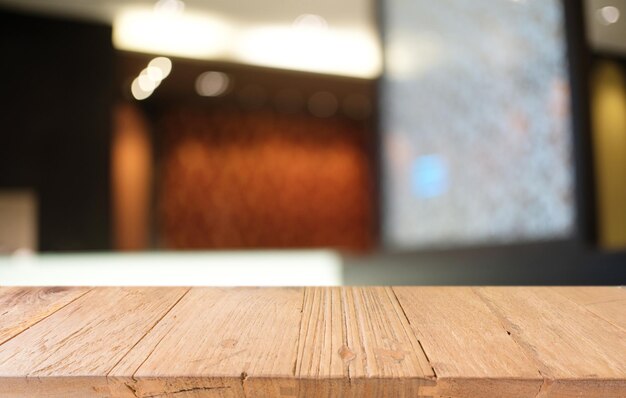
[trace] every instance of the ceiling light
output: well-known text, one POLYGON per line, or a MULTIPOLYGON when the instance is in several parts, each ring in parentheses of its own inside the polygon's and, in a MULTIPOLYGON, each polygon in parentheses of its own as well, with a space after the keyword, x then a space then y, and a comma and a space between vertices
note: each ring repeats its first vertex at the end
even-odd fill
MULTIPOLYGON (((377 34, 371 28, 330 28, 323 17, 313 14, 302 14, 291 24, 265 25, 250 27, 238 27, 233 22, 209 14, 187 11, 180 13, 168 13, 156 12, 150 7, 125 9, 113 19, 113 45, 119 50, 166 55, 205 60, 224 60, 246 64, 292 70, 365 78, 377 78, 383 67, 379 40, 377 34)), ((156 75, 149 71, 149 77, 157 79, 156 75)))
MULTIPOLYGON (((168 76, 171 72, 172 64, 171 60, 165 57, 157 57, 150 61, 148 65, 148 73, 150 76, 150 70, 155 69, 159 70, 160 76, 161 74, 160 80, 162 80, 168 76)), ((151 72, 154 74, 155 72, 151 72)))
POLYGON ((133 81, 131 85, 131 92, 134 98, 138 100, 142 100, 148 98, 159 85, 164 78, 168 76, 171 70, 171 62, 168 58, 162 57, 157 57, 151 61, 147 67, 141 71, 139 75, 133 81))
POLYGON ((324 29, 328 28, 328 24, 326 20, 322 17, 318 15, 314 14, 302 14, 295 19, 293 23, 293 27, 297 28, 320 29, 324 29))
POLYGON ((162 70, 153 66, 148 66, 144 71, 148 78, 153 81, 158 82, 156 81, 160 82, 163 78, 163 74, 162 70))
POLYGON ((381 69, 381 61, 380 48, 376 35, 369 31, 353 29, 327 29, 323 30, 299 29, 293 29, 288 26, 275 25, 249 29, 242 34, 234 50, 234 60, 241 62, 256 65, 285 69, 366 78, 374 78, 380 75, 381 69))
POLYGON ((115 17, 113 23, 113 44, 117 49, 148 53, 164 54, 189 58, 202 59, 208 59, 223 56, 229 41, 223 39, 230 36, 227 25, 219 19, 204 13, 166 13, 154 12, 149 8, 141 8, 139 9, 126 9, 115 17))
POLYGON ((160 0, 155 3, 154 9, 156 12, 175 13, 179 13, 184 11, 185 5, 184 1, 178 0, 160 0))
POLYGON ((140 87, 143 91, 150 92, 154 90, 160 83, 160 79, 156 81, 151 79, 148 75, 146 71, 146 69, 144 69, 138 77, 137 80, 140 87))
POLYGON ((605 6, 598 10, 597 13, 599 19, 601 23, 608 26, 615 23, 619 21, 620 15, 620 11, 617 7, 613 6, 605 6))
POLYGON ((139 77, 138 77, 133 80, 133 81, 131 85, 131 92, 134 98, 138 100, 143 100, 147 98, 151 95, 153 91, 151 90, 144 90, 141 86, 139 82, 139 77))
POLYGON ((215 97, 224 94, 228 88, 230 79, 225 73, 213 71, 201 73, 196 80, 195 87, 198 94, 202 96, 215 97))

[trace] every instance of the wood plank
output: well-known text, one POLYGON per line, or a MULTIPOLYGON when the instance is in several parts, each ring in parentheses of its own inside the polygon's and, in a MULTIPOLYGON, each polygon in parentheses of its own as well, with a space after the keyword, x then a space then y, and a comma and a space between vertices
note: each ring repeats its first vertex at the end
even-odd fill
POLYGON ((611 301, 619 301, 626 300, 626 290, 619 287, 611 287, 607 286, 603 287, 583 287, 579 286, 573 287, 569 286, 567 287, 551 287, 549 288, 568 298, 576 303, 584 306, 590 304, 603 303, 611 301))
POLYGON ((13 396, 18 392, 25 396, 72 397, 105 396, 109 393, 106 375, 141 338, 169 311, 188 289, 184 288, 98 288, 87 293, 9 341, 0 346, 0 397, 13 396))
POLYGON ((591 313, 552 289, 525 287, 523 288, 476 288, 477 292, 488 304, 506 326, 516 341, 534 361, 540 369, 545 381, 539 396, 571 397, 578 396, 605 398, 626 396, 626 335, 623 330, 591 313))
MULTIPOLYGON (((623 301, 604 288, 563 292, 558 288, 378 287, 329 288, 95 288, 56 310, 0 345, 0 397, 66 397, 179 398, 206 397, 240 398, 289 397, 391 397, 625 397, 626 393, 626 331, 619 325, 624 316, 623 301)), ((13 306, 30 310, 17 299, 3 311, 13 314, 11 324, 23 323, 13 306)), ((22 297, 37 297, 39 288, 26 289, 22 297)))
POLYGON ((193 288, 150 334, 127 355, 109 375, 114 378, 123 378, 132 373, 133 381, 129 386, 138 398, 158 395, 182 397, 201 392, 203 397, 290 397, 297 393, 297 384, 293 377, 298 349, 298 341, 304 292, 303 288, 193 288))
POLYGON ((298 359, 296 366, 296 377, 302 378, 298 396, 315 397, 341 396, 412 397, 423 396, 422 387, 434 385, 432 370, 391 288, 384 287, 356 288, 306 288, 305 295, 302 327, 300 331, 298 359))
POLYGON ((553 290, 585 308, 599 317, 617 326, 626 332, 626 290, 620 287, 554 287, 553 290))
POLYGON ((394 291, 437 376, 437 384, 432 390, 432 395, 459 397, 534 397, 541 387, 542 379, 537 368, 526 356, 522 350, 508 334, 498 319, 481 299, 468 287, 393 287, 394 291))
POLYGON ((591 304, 584 306, 591 312, 616 326, 617 326, 626 332, 626 300, 622 300, 620 301, 613 301, 591 304))
POLYGON ((43 288, 15 287, 0 287, 0 344, 1 344, 30 327, 89 291, 89 288, 67 287, 47 287, 43 288))

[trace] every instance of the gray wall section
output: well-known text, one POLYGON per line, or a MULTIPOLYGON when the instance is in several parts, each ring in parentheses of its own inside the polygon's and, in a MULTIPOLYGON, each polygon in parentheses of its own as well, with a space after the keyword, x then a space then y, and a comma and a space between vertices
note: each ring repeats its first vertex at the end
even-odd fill
POLYGON ((626 285, 626 252, 601 252, 572 243, 547 243, 533 245, 503 248, 459 250, 452 252, 408 253, 380 253, 366 256, 344 255, 344 283, 350 285, 626 285))

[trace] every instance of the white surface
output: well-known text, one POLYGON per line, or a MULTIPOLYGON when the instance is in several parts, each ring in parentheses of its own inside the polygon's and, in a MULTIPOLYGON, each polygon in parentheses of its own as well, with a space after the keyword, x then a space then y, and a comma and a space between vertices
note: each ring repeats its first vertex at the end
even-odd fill
MULTIPOLYGON (((243 24, 237 16, 227 16, 205 11, 157 12, 151 7, 120 9, 113 21, 113 44, 117 49, 138 52, 205 60, 224 60, 232 62, 294 70, 367 78, 374 78, 381 73, 381 57, 378 39, 373 28, 319 25, 311 26, 295 23, 293 16, 284 21, 272 23, 260 22, 243 24)), ((315 17, 325 21, 320 15, 315 17)))
POLYGON ((164 10, 155 6, 156 0, 0 0, 0 4, 27 11, 73 18, 99 21, 113 26, 113 41, 116 49, 207 60, 217 60, 278 68, 375 79, 381 72, 382 65, 380 45, 375 24, 374 5, 371 0, 303 0, 295 1, 273 0, 251 1, 201 0, 184 0, 184 8, 164 10), (313 17, 325 23, 311 23, 313 17))
POLYGON ((63 254, 31 255, 25 254, 0 257, 0 285, 5 286, 312 286, 337 286, 342 284, 342 269, 340 256, 333 251, 314 251, 205 252, 191 253, 99 254, 63 254))

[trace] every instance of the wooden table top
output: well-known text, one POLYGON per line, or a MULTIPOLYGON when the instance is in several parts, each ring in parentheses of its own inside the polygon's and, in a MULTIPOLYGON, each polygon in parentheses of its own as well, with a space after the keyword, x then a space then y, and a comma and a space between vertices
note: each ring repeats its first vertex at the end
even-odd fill
POLYGON ((382 287, 308 288, 32 288, 0 287, 0 397, 356 397, 626 397, 626 289, 615 287, 382 287))

